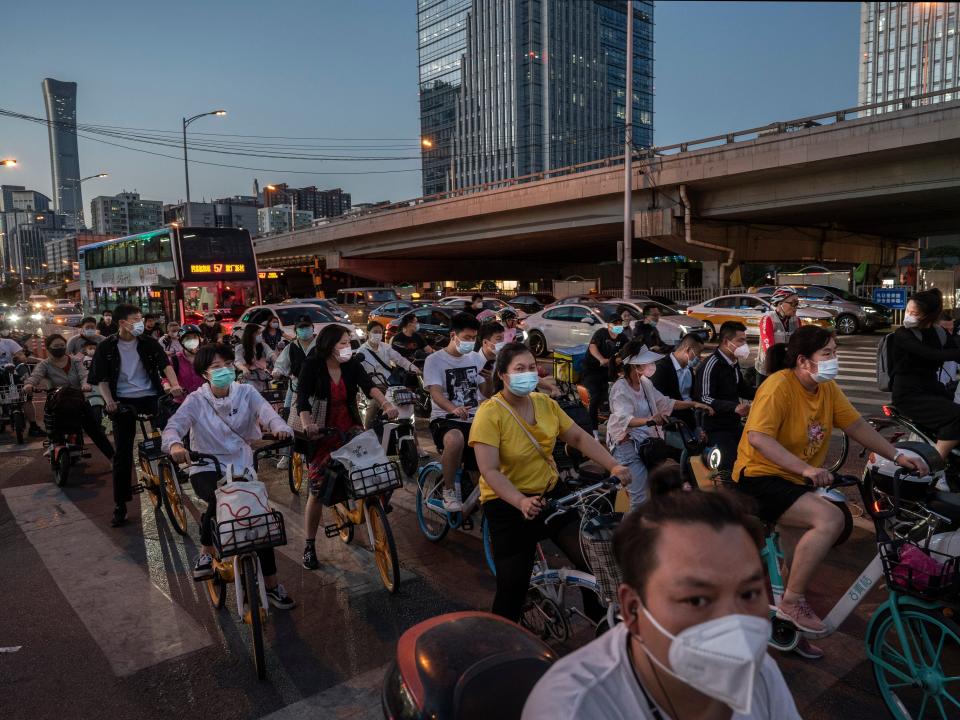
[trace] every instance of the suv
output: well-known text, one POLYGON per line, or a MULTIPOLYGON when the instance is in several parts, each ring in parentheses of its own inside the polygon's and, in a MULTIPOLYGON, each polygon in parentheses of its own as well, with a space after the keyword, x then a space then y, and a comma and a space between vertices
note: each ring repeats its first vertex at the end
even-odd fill
POLYGON ((336 304, 348 314, 351 321, 358 326, 366 326, 368 317, 371 311, 385 303, 399 300, 399 296, 393 288, 379 287, 359 287, 357 288, 348 288, 337 291, 336 304))
POLYGON ((804 306, 824 310, 833 314, 837 332, 842 335, 850 335, 860 332, 870 332, 877 329, 889 328, 891 324, 891 312, 888 308, 857 296, 847 291, 834 287, 818 285, 793 285, 791 287, 797 292, 804 306))

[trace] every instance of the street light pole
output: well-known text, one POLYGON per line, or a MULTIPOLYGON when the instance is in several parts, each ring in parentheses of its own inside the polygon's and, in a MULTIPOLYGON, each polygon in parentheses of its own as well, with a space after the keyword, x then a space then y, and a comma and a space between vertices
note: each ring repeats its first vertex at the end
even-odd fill
POLYGON ((82 182, 92 179, 105 178, 110 175, 105 172, 101 172, 97 174, 78 179, 68 178, 66 179, 75 182, 73 188, 75 211, 75 230, 79 232, 82 222, 82 209, 79 204, 79 190, 82 182))
POLYGON ((184 216, 184 227, 189 226, 191 221, 190 214, 190 194, 187 143, 187 128, 191 123, 200 118, 211 115, 218 116, 226 116, 226 110, 215 110, 198 114, 188 118, 182 118, 183 143, 183 152, 185 176, 186 202, 186 210, 184 216))
POLYGON ((623 231, 623 298, 630 298, 632 294, 632 241, 633 237, 632 216, 632 182, 633 102, 633 0, 628 0, 627 5, 626 66, 625 91, 626 101, 624 162, 624 208, 623 231))

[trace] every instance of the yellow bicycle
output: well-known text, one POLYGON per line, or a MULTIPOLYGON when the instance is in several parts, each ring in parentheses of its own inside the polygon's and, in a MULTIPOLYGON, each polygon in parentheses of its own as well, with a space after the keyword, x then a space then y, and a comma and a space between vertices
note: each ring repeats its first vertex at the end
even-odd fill
POLYGON ((177 467, 161 449, 160 429, 155 425, 155 414, 139 413, 134 406, 120 405, 117 412, 126 412, 137 413, 137 420, 143 440, 138 445, 138 459, 140 482, 134 489, 135 493, 146 492, 155 510, 159 510, 162 505, 172 526, 177 533, 183 536, 187 535, 187 524, 188 512, 184 503, 184 496, 177 467), (147 422, 151 426, 148 433, 147 422))

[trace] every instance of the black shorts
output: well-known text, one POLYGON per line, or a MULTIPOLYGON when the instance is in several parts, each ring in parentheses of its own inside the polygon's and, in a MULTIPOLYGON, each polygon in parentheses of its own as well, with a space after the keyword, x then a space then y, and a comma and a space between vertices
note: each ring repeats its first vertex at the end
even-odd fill
POLYGON ((468 470, 476 470, 476 462, 473 450, 469 445, 470 423, 444 418, 435 418, 429 422, 429 429, 438 453, 443 453, 443 439, 446 433, 451 430, 458 430, 463 434, 464 446, 461 463, 468 470))
POLYGON ((801 497, 812 490, 812 487, 797 484, 779 476, 747 476, 742 473, 737 482, 737 489, 753 499, 756 505, 756 515, 765 522, 773 524, 801 497))

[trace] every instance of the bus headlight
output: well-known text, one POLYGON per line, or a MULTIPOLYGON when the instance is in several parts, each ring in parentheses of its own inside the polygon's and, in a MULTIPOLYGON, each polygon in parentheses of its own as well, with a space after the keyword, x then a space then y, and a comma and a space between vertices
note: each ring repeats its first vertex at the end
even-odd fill
POLYGON ((39 321, 43 319, 43 315, 40 313, 33 313, 35 314, 31 315, 31 319, 35 321, 39 321))

